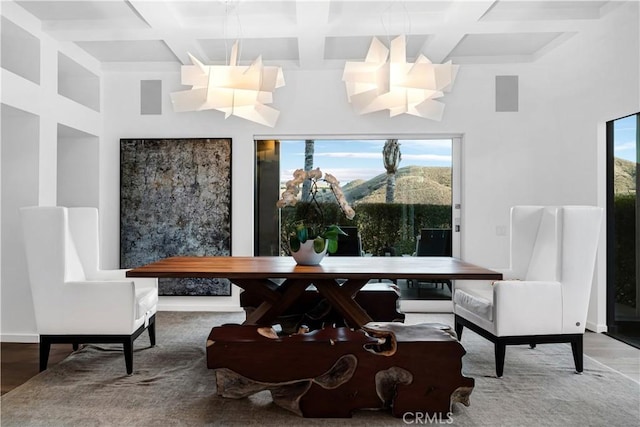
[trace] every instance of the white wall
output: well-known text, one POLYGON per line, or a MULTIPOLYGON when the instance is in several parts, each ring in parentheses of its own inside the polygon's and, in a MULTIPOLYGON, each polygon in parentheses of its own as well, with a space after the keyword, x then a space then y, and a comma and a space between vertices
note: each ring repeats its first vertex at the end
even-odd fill
MULTIPOLYGON (((574 36, 557 49, 528 64, 462 65, 452 93, 445 98, 446 108, 443 122, 435 122, 410 116, 388 117, 383 112, 357 117, 347 104, 340 70, 324 71, 285 70, 286 87, 276 90, 274 107, 282 111, 279 123, 272 129, 233 117, 223 120, 223 114, 215 111, 173 114, 168 93, 180 89, 178 67, 169 72, 104 72, 102 78, 102 130, 90 134, 100 135, 100 205, 102 232, 103 267, 117 267, 119 258, 119 139, 143 137, 232 137, 232 247, 234 255, 252 255, 254 136, 321 135, 417 135, 438 133, 463 134, 463 259, 483 265, 498 267, 507 265, 508 237, 496 235, 496 227, 508 225, 508 207, 517 204, 603 204, 603 122, 640 110, 638 12, 638 3, 632 2, 613 11, 594 32, 574 36), (520 84, 520 108, 518 113, 496 113, 494 105, 494 83, 496 75, 518 75, 520 84), (164 105, 162 116, 140 115, 140 81, 144 79, 162 79, 164 105)), ((55 163, 45 160, 48 155, 55 156, 55 143, 41 135, 40 204, 55 202, 55 189, 46 180, 55 181, 55 163)), ((595 283, 588 328, 600 330, 604 322, 604 266, 601 259, 595 283)), ((209 302, 186 296, 187 300, 164 300, 165 309, 191 303, 195 309, 209 308, 209 302)), ((19 310, 31 303, 23 298, 2 302, 3 308, 12 304, 16 317, 29 317, 19 310)), ((57 56, 56 48, 46 42, 43 69, 57 56)), ((236 291, 233 298, 217 303, 228 310, 238 303, 236 291)), ((41 129, 49 134, 48 120, 55 125, 57 117, 45 117, 41 129)), ((3 325, 2 334, 14 333, 3 325)), ((91 69, 85 60, 73 59, 91 69)), ((3 71, 3 91, 7 73, 3 71)))
MULTIPOLYGON (((57 200, 58 172, 58 127, 62 125, 95 139, 100 137, 102 118, 98 112, 58 94, 58 55, 62 53, 97 76, 101 75, 98 62, 80 49, 69 44, 61 45, 41 31, 41 22, 11 1, 1 0, 0 5, 2 16, 28 33, 29 47, 27 55, 37 55, 30 67, 23 63, 24 56, 16 55, 22 44, 21 38, 1 41, 3 48, 7 47, 14 54, 2 56, 3 66, 0 70, 0 102, 2 106, 2 195, 1 237, 2 241, 0 287, 1 341, 37 341, 36 330, 22 242, 22 234, 18 211, 18 207, 32 205, 55 205, 57 200), (33 46, 33 40, 39 41, 39 48, 33 46)), ((94 183, 98 181, 97 160, 96 162, 94 183)))
POLYGON ((36 327, 30 289, 25 279, 26 269, 26 261, 23 254, 22 231, 20 227, 16 226, 19 222, 19 207, 38 204, 39 164, 39 117, 3 104, 0 107, 2 126, 1 139, 2 203, 1 207, 2 217, 1 227, 2 239, 2 258, 0 302, 2 306, 0 322, 4 330, 23 335, 32 335, 36 327))
MULTIPOLYGON (((558 70, 545 76, 551 92, 550 103, 559 113, 552 116, 548 125, 554 130, 554 138, 548 142, 553 146, 558 143, 557 158, 551 163, 552 167, 560 168, 563 161, 579 160, 561 182, 549 184, 558 186, 558 195, 565 194, 577 203, 587 199, 604 208, 606 203, 606 157, 605 122, 640 111, 640 39, 638 10, 639 2, 631 2, 617 9, 607 20, 608 26, 600 27, 588 37, 579 37, 563 51, 551 52, 545 59, 544 64, 563 64, 558 70)), ((586 328, 599 332, 606 331, 606 238, 603 224, 596 270, 586 328)))

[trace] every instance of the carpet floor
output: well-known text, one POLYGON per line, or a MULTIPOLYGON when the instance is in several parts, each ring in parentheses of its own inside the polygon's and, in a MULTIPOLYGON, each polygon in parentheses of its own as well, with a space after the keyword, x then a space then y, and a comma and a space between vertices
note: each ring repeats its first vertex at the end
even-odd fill
MULTIPOLYGON (((205 366, 205 342, 211 327, 225 323, 240 323, 243 313, 159 312, 157 316, 157 345, 151 349, 146 332, 135 341, 134 375, 127 376, 120 346, 87 345, 61 362, 1 397, 0 423, 3 427, 62 426, 296 426, 322 425, 339 426, 380 426, 430 424, 428 419, 405 420, 393 417, 386 411, 356 411, 351 419, 312 419, 302 418, 274 404, 267 390, 247 398, 236 400, 217 397, 214 373, 205 366)), ((468 408, 456 402, 451 420, 441 420, 443 424, 462 426, 639 426, 640 422, 640 385, 585 355, 583 375, 576 374, 569 344, 538 345, 534 350, 526 346, 507 347, 504 378, 495 378, 493 344, 466 329, 461 342, 468 353, 463 358, 463 374, 476 380, 468 408)), ((452 314, 407 314, 407 323, 436 322, 452 324, 452 314)))

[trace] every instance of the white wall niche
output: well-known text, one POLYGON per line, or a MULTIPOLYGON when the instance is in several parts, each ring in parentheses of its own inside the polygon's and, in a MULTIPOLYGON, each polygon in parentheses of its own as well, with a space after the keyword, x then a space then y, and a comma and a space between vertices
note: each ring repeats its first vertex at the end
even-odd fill
POLYGON ((57 205, 69 207, 99 207, 99 137, 87 133, 58 123, 57 146, 57 205))
POLYGON ((100 113, 100 78, 95 74, 62 53, 58 53, 58 94, 70 99, 95 111, 100 113))
POLYGON ((0 22, 0 52, 1 50, 0 61, 1 67, 34 83, 40 84, 40 40, 36 37, 18 25, 3 16, 0 22))

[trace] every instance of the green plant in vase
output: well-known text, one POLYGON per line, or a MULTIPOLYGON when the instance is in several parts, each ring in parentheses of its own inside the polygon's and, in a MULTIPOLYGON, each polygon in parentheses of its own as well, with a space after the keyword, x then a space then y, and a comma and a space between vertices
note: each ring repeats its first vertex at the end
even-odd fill
POLYGON ((276 204, 279 209, 288 206, 295 206, 299 201, 300 187, 306 179, 310 180, 309 200, 309 208, 305 214, 305 218, 296 222, 289 236, 289 245, 292 252, 297 252, 302 244, 309 240, 313 241, 314 252, 321 253, 326 249, 328 253, 336 253, 338 246, 338 235, 348 235, 336 224, 327 224, 321 203, 318 200, 319 183, 326 183, 346 218, 350 220, 354 218, 356 212, 347 202, 338 180, 332 175, 328 173, 323 174, 318 168, 306 172, 300 168, 293 172, 293 179, 286 183, 286 188, 276 204))

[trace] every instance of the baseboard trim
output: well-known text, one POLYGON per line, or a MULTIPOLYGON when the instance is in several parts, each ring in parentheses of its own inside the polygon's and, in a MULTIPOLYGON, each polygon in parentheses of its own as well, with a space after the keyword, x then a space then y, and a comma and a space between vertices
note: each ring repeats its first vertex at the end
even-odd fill
POLYGON ((404 300, 400 299, 400 310, 405 313, 453 313, 453 305, 451 300, 404 300))
MULTIPOLYGON (((224 297, 176 297, 160 296, 158 304, 158 311, 207 312, 241 312, 244 310, 240 307, 238 298, 224 297), (220 301, 224 298, 227 301, 220 301)), ((401 300, 400 305, 401 311, 406 313, 415 312, 448 313, 452 313, 453 309, 451 300, 401 300)), ((0 342, 21 343, 39 343, 39 334, 13 334, 9 333, 0 335, 0 342)))
POLYGON ((171 311, 190 312, 188 311, 197 312, 240 312, 244 310, 241 307, 234 305, 199 304, 186 304, 166 302, 158 302, 158 311, 171 311))
POLYGON ((600 333, 607 332, 609 328, 605 325, 601 324, 594 323, 596 322, 587 321, 585 327, 588 330, 593 332, 600 333))
POLYGON ((159 296, 158 307, 158 311, 189 311, 220 312, 238 312, 243 311, 240 305, 239 297, 240 293, 234 285, 231 296, 217 296, 213 297, 201 296, 159 296))
POLYGON ((0 335, 0 342, 13 343, 39 343, 39 334, 14 334, 8 333, 10 334, 4 334, 0 335))

